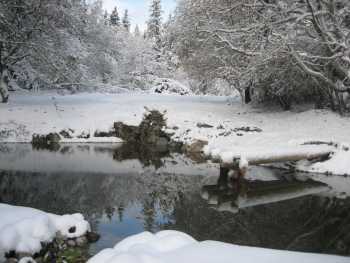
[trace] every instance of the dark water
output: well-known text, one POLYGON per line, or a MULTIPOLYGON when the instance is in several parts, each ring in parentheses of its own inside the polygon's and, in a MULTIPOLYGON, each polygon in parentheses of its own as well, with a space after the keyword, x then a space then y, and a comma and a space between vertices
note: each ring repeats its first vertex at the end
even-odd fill
POLYGON ((197 164, 181 154, 160 153, 117 145, 69 145, 50 150, 33 150, 30 145, 0 145, 0 202, 16 205, 28 206, 59 214, 82 212, 91 223, 94 229, 101 234, 101 239, 89 248, 92 255, 104 248, 111 247, 125 237, 147 230, 152 232, 167 229, 184 231, 199 240, 211 239, 245 245, 291 250, 350 255, 350 249, 350 178, 296 174, 263 168, 251 168, 247 179, 239 185, 233 181, 225 182, 219 180, 219 167, 213 164, 197 164))

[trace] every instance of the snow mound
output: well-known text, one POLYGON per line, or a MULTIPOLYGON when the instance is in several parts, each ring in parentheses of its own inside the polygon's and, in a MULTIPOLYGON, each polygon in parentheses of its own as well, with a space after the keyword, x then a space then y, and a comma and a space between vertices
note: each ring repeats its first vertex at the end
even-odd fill
POLYGON ((112 249, 105 249, 88 261, 88 263, 167 263, 192 262, 211 263, 215 262, 222 263, 230 263, 234 262, 247 263, 278 263, 282 262, 287 263, 303 262, 308 263, 344 263, 349 262, 349 258, 344 257, 305 253, 275 250, 234 245, 213 241, 198 242, 186 234, 175 231, 163 231, 156 234, 145 232, 128 238, 122 241, 112 249))
POLYGON ((18 262, 19 263, 36 263, 36 262, 33 258, 29 257, 25 257, 21 258, 18 262))
POLYGON ((187 234, 175 231, 164 231, 154 234, 147 232, 132 236, 122 241, 115 246, 114 249, 108 249, 104 250, 89 260, 88 263, 112 263, 117 262, 124 263, 149 263, 153 262, 160 263, 166 262, 160 256, 163 254, 172 252, 180 249, 192 244, 196 244, 197 242, 187 234))
POLYGON ((90 231, 90 226, 81 214, 65 215, 61 216, 44 212, 36 209, 9 205, 0 203, 0 259, 3 253, 13 250, 17 252, 20 252, 33 254, 39 252, 42 248, 42 243, 48 243, 52 241, 58 232, 65 237, 70 238, 80 237, 90 231))
POLYGON ((298 168, 312 172, 325 173, 329 173, 339 175, 349 175, 350 173, 350 168, 349 164, 350 156, 349 146, 347 145, 342 146, 342 147, 332 154, 330 159, 326 161, 322 162, 315 163, 308 167, 307 165, 305 166, 301 165, 298 168))
POLYGON ((160 78, 155 81, 155 83, 154 87, 150 90, 154 93, 167 94, 171 94, 188 95, 192 94, 191 90, 188 87, 177 81, 172 79, 160 78))

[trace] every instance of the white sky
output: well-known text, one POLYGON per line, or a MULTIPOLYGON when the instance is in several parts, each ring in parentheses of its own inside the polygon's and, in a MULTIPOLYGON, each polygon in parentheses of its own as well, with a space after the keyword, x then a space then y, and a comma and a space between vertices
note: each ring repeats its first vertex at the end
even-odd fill
MULTIPOLYGON (((149 7, 151 0, 102 0, 104 7, 109 13, 113 10, 116 5, 120 16, 122 18, 125 9, 128 9, 131 22, 133 27, 137 24, 143 31, 146 27, 146 22, 148 19, 149 7)), ((163 17, 163 21, 167 19, 169 15, 175 8, 176 4, 176 0, 162 0, 163 17)))

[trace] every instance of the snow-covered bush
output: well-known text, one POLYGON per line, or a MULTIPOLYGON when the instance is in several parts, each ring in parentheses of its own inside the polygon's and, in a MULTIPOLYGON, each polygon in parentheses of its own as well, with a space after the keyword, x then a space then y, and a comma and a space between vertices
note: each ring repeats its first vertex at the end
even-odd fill
POLYGON ((155 80, 154 86, 151 90, 152 92, 162 94, 172 94, 187 95, 191 94, 191 90, 187 87, 181 83, 177 81, 172 79, 163 78, 159 78, 155 80))

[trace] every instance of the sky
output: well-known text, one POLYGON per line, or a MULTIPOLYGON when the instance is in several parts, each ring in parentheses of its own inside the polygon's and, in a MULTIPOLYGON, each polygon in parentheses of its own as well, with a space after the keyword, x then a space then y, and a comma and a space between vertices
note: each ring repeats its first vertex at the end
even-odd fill
MULTIPOLYGON (((116 5, 119 12, 119 16, 122 18, 125 9, 128 9, 131 22, 133 27, 137 24, 141 30, 145 30, 146 26, 146 22, 148 19, 149 7, 151 0, 103 0, 104 9, 106 9, 110 14, 116 5)), ((176 0, 162 0, 163 17, 163 21, 167 19, 170 13, 175 9, 176 5, 176 0)))

